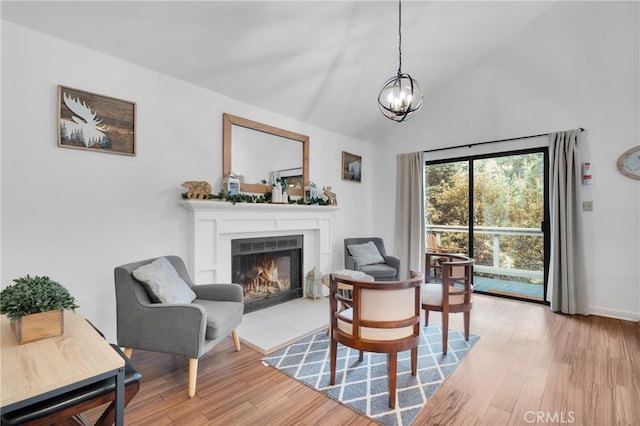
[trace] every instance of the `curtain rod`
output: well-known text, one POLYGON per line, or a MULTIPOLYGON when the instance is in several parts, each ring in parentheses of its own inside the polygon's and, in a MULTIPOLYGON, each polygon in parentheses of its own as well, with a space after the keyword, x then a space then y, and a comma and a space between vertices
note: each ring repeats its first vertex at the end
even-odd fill
MULTIPOLYGON (((533 135, 518 137, 497 140, 481 142, 461 145, 456 146, 439 148, 427 150, 424 150, 423 153, 427 153, 440 151, 467 147, 471 148, 473 146, 503 142, 532 138, 537 137, 548 136, 551 132, 545 133, 533 135)), ((581 132, 585 130, 584 128, 580 127, 581 132)))

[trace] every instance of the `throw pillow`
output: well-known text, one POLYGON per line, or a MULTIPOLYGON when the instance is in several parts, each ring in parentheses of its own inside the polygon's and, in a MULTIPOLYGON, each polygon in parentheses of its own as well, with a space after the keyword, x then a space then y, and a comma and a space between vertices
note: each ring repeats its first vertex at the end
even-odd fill
POLYGON ((347 247, 352 257, 356 258, 361 266, 376 264, 385 263, 384 259, 373 242, 371 241, 363 244, 351 245, 347 247))
POLYGON ((168 259, 161 257, 150 263, 142 266, 133 271, 133 276, 147 286, 147 291, 154 295, 157 300, 162 303, 191 303, 197 296, 185 281, 181 279, 177 272, 168 259))

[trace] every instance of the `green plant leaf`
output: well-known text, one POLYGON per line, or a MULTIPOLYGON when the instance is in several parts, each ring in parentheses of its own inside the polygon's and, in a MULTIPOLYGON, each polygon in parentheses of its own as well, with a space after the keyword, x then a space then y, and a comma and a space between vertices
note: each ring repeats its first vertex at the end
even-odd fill
POLYGON ((0 292, 0 313, 5 314, 12 320, 17 320, 27 315, 54 310, 65 309, 74 310, 79 307, 76 303, 75 299, 64 286, 46 276, 36 276, 32 277, 28 275, 12 280, 16 283, 8 286, 0 292))

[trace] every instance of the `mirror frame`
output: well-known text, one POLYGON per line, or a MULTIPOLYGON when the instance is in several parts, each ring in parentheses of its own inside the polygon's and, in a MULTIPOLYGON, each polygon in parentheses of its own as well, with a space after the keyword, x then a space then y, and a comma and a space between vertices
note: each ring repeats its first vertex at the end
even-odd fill
MULTIPOLYGON (((223 180, 232 170, 232 160, 231 156, 232 146, 232 126, 235 125, 300 142, 303 144, 302 166, 303 178, 303 186, 309 181, 309 136, 297 133, 226 113, 223 113, 223 180)), ((239 189, 241 192, 264 193, 271 191, 271 185, 247 183, 240 183, 239 189)), ((304 188, 292 188, 287 191, 290 195, 304 196, 304 188)))

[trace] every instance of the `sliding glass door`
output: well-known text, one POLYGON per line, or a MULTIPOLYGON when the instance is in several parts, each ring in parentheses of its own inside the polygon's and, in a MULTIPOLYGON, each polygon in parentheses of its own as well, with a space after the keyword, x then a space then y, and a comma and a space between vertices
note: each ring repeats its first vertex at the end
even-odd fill
POLYGON ((474 275, 474 288, 477 292, 529 300, 544 301, 546 288, 545 281, 547 266, 544 225, 546 214, 546 148, 505 153, 434 162, 427 162, 425 169, 425 203, 427 240, 427 249, 463 253, 475 258, 474 275))
POLYGON ((464 160, 432 164, 428 162, 425 171, 425 191, 426 239, 427 251, 469 254, 469 222, 470 200, 469 196, 470 190, 470 173, 469 162, 464 160))

